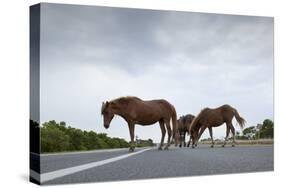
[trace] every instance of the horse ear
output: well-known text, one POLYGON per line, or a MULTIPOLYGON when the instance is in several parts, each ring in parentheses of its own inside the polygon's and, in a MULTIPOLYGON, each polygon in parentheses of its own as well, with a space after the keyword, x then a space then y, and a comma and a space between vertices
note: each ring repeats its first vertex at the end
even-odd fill
POLYGON ((107 102, 106 100, 105 106, 108 106, 109 104, 108 100, 107 102))

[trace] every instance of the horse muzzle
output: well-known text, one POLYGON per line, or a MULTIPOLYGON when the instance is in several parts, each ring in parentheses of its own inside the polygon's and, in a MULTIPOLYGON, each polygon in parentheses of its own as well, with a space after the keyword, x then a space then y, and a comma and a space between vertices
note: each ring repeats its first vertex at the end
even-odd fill
POLYGON ((109 125, 104 124, 104 126, 107 130, 109 127, 109 125))

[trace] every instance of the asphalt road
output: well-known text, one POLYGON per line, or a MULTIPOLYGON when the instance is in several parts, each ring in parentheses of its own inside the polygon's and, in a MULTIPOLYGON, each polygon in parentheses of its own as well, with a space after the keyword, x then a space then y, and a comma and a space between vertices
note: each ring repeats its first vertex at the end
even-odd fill
POLYGON ((224 148, 219 147, 211 148, 207 146, 200 146, 196 149, 186 148, 172 148, 167 151, 159 151, 155 148, 143 149, 138 149, 131 155, 127 149, 114 151, 95 152, 91 152, 71 154, 45 155, 41 155, 41 180, 42 184, 78 183, 86 182, 114 181, 121 180, 128 180, 152 178, 177 177, 187 176, 220 174, 231 173, 240 173, 262 171, 273 171, 273 146, 237 146, 233 148, 229 146, 224 148))

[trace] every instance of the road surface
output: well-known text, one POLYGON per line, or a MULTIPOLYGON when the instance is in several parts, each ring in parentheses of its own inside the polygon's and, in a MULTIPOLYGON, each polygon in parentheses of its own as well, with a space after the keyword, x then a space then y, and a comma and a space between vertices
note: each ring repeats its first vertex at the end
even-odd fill
POLYGON ((147 148, 137 149, 134 153, 129 153, 127 149, 112 150, 95 152, 87 152, 47 155, 41 155, 41 171, 40 180, 41 184, 51 184, 71 183, 94 182, 107 181, 128 180, 154 178, 175 177, 203 175, 223 174, 228 173, 237 173, 263 171, 273 171, 273 146, 237 146, 233 148, 229 146, 224 148, 218 147, 212 148, 204 145, 195 149, 187 148, 176 148, 172 147, 168 150, 159 151, 155 148, 147 148))

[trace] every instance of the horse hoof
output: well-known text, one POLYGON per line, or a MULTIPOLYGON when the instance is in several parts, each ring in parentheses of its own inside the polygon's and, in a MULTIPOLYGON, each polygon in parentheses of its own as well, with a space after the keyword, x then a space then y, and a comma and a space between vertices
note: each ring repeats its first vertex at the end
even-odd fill
POLYGON ((222 145, 222 147, 225 147, 225 145, 222 145))
POLYGON ((194 149, 195 147, 193 144, 192 148, 194 149))
POLYGON ((162 150, 162 147, 159 147, 158 150, 162 150))
POLYGON ((164 150, 168 150, 168 147, 165 147, 164 150))
POLYGON ((235 147, 234 143, 232 146, 233 147, 235 147))
POLYGON ((214 145, 209 146, 212 148, 214 148, 214 145))
POLYGON ((134 148, 129 148, 129 152, 134 152, 134 148))
POLYGON ((182 146, 183 145, 179 145, 180 149, 182 146))

